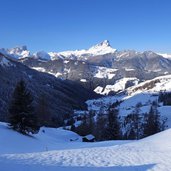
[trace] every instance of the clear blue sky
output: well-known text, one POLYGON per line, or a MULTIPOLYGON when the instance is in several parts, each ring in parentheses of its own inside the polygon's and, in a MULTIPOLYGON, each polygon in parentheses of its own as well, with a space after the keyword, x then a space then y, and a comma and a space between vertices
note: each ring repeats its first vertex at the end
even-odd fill
POLYGON ((13 47, 19 45, 27 45, 31 51, 45 50, 46 51, 63 51, 63 50, 88 48, 92 45, 102 41, 108 39, 113 47, 119 49, 133 49, 141 51, 144 50, 153 50, 159 52, 166 52, 171 53, 171 0, 0 0, 1 9, 0 10, 0 47, 13 47))

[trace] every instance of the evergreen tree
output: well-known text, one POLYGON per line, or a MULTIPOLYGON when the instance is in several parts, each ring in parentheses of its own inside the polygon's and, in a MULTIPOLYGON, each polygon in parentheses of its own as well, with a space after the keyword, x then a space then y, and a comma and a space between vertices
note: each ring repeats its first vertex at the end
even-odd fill
POLYGON ((135 139, 140 139, 142 135, 141 136, 142 133, 141 128, 142 128, 141 124, 140 109, 140 107, 143 105, 141 103, 137 103, 137 104, 134 111, 133 112, 133 116, 132 114, 133 118, 132 117, 133 121, 135 135, 135 139))
POLYGON ((159 100, 158 98, 159 102, 163 102, 164 107, 165 105, 170 106, 171 106, 171 92, 160 92, 159 95, 159 100))
POLYGON ((161 131, 161 128, 160 117, 159 113, 157 109, 157 105, 156 102, 153 102, 153 103, 148 114, 145 117, 144 132, 144 136, 146 136, 144 137, 149 136, 161 131))
POLYGON ((95 139, 99 141, 106 140, 106 119, 101 112, 97 115, 96 122, 94 130, 94 136, 97 138, 95 139))
POLYGON ((122 138, 120 136, 120 123, 118 114, 118 110, 116 108, 110 107, 109 108, 108 117, 108 121, 106 131, 106 135, 108 140, 114 140, 122 138))
POLYGON ((26 85, 24 81, 22 80, 18 82, 15 88, 12 98, 11 103, 9 106, 9 126, 13 129, 23 134, 36 133, 39 131, 39 127, 37 123, 37 119, 34 114, 34 110, 32 102, 33 102, 33 99, 30 92, 26 89, 26 85))
POLYGON ((140 108, 142 104, 141 103, 137 103, 136 107, 135 108, 132 112, 132 113, 125 117, 124 123, 125 125, 126 130, 127 130, 124 136, 125 139, 138 139, 142 138, 143 131, 142 130, 142 123, 141 121, 142 117, 140 117, 140 108))
POLYGON ((94 124, 95 126, 94 119, 94 115, 95 115, 93 111, 91 110, 90 110, 88 115, 88 119, 87 123, 88 125, 90 134, 94 134, 94 124))
POLYGON ((77 127, 76 126, 75 132, 82 136, 85 136, 91 133, 89 127, 89 125, 87 121, 87 116, 85 115, 82 120, 81 124, 77 127))
POLYGON ((131 114, 127 115, 124 119, 124 123, 123 126, 124 124, 124 129, 125 131, 123 137, 123 138, 127 140, 127 139, 131 140, 135 139, 136 135, 136 133, 134 128, 134 124, 133 120, 134 120, 133 114, 131 114))
POLYGON ((74 124, 72 124, 70 130, 74 132, 76 131, 76 128, 74 124))
POLYGON ((36 107, 36 114, 38 118, 40 126, 49 126, 50 121, 51 117, 51 114, 49 110, 49 106, 47 100, 43 94, 41 95, 40 96, 38 100, 38 103, 36 107))
POLYGON ((94 112, 90 110, 90 112, 89 110, 87 114, 86 112, 84 116, 81 120, 81 124, 77 127, 73 128, 75 129, 75 133, 76 131, 79 135, 84 136, 89 134, 93 134, 94 135, 95 128, 94 127, 95 124, 94 119, 94 112))

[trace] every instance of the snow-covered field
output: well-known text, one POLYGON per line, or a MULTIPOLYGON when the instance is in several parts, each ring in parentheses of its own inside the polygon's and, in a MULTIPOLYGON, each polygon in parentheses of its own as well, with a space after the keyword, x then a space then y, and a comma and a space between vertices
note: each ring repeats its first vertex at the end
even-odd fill
POLYGON ((9 129, 6 124, 0 123, 0 170, 5 171, 41 171, 45 170, 52 171, 95 171, 97 170, 102 171, 147 171, 171 171, 171 129, 157 134, 153 136, 137 141, 110 141, 91 143, 84 143, 80 141, 82 139, 78 135, 72 132, 59 129, 46 128, 42 128, 39 134, 38 134, 33 137, 24 136, 20 134, 9 129), (71 142, 70 139, 76 140, 71 142))

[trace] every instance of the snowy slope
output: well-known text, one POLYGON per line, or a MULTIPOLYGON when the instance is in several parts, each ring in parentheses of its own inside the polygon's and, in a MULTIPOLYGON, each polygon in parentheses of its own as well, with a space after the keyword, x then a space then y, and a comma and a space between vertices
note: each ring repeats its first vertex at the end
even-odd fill
POLYGON ((128 91, 129 93, 140 92, 138 93, 146 91, 147 92, 154 92, 167 91, 171 91, 171 87, 170 85, 171 79, 171 75, 166 75, 158 77, 157 77, 151 80, 145 81, 135 86, 128 88, 128 91))
MULTIPOLYGON (((26 136, 19 133, 10 129, 6 123, 4 123, 0 122, 0 139, 1 143, 0 150, 0 154, 19 153, 24 153, 41 152, 53 150, 70 149, 74 149, 92 147, 102 147, 106 146, 105 142, 89 143, 83 143, 81 137, 77 134, 71 131, 65 130, 61 128, 52 128, 42 127, 38 134, 34 134, 33 136, 26 136)), ((114 142, 108 142, 107 146, 111 146, 114 144, 121 144, 129 142, 130 141, 123 141, 125 142, 120 141, 116 141, 114 142)))
POLYGON ((97 66, 96 68, 96 72, 94 73, 94 77, 98 78, 102 78, 111 79, 115 76, 115 72, 119 69, 114 69, 110 68, 97 66))
MULTIPOLYGON (((138 141, 107 141, 102 143, 88 143, 70 142, 70 148, 62 149, 62 144, 64 148, 67 141, 61 142, 61 149, 58 149, 51 151, 47 151, 43 149, 42 152, 18 153, 17 154, 14 152, 10 154, 4 153, 0 155, 0 166, 3 171, 9 171, 14 170, 21 171, 25 170, 34 171, 40 171, 44 170, 55 171, 69 171, 67 170, 76 171, 89 171, 93 171, 97 170, 104 171, 147 171, 170 171, 171 169, 171 129, 168 130, 138 141), (77 149, 72 148, 76 143, 77 149), (84 146, 80 145, 84 143, 84 146), (94 147, 90 145, 94 144, 94 147)), ((12 131, 10 135, 6 132, 8 136, 13 136, 12 143, 18 138, 16 134, 12 131)), ((22 143, 23 138, 21 134, 20 142, 16 148, 20 150, 22 143)), ((1 148, 6 148, 7 144, 2 143, 1 148)), ((1 129, 1 133, 5 127, 1 124, 0 131, 1 129)), ((1 141, 2 139, 2 135, 0 135, 1 141)), ((55 139, 54 135, 50 135, 55 139)), ((30 136, 27 141, 30 141, 30 136)), ((32 148, 32 145, 27 147, 32 148)), ((61 135, 64 133, 60 133, 61 135)))
POLYGON ((18 153, 33 152, 37 152, 50 150, 59 149, 61 148, 60 144, 65 143, 66 146, 71 143, 71 139, 76 141, 80 141, 81 140, 79 136, 76 133, 58 128, 59 129, 54 128, 50 128, 42 127, 38 134, 35 134, 33 137, 25 136, 8 128, 7 124, 5 123, 0 123, 0 142, 1 140, 0 152, 1 154, 8 153, 18 153))
MULTIPOLYGON (((151 106, 153 101, 158 102, 158 96, 161 90, 162 91, 171 91, 171 75, 166 75, 168 76, 157 77, 151 80, 145 81, 134 86, 128 88, 123 91, 122 91, 114 96, 110 96, 99 98, 100 99, 89 100, 86 102, 88 106, 88 110, 93 110, 97 113, 101 110, 106 111, 110 105, 117 101, 121 101, 120 105, 118 107, 120 116, 126 116, 134 111, 137 104, 141 102, 140 110, 140 114, 144 114, 149 112, 151 106)), ((171 110, 171 106, 165 106, 164 107, 162 103, 158 103, 158 111, 159 111, 162 118, 167 118, 166 126, 168 126, 168 128, 171 128, 171 116, 170 112, 171 110)), ((103 89, 102 87, 98 87, 95 91, 99 93, 103 93, 107 91, 109 89, 103 89)), ((115 85, 118 85, 117 84, 113 85, 113 87, 114 88, 120 87, 115 85)), ((122 87, 126 84, 121 84, 122 87)))
POLYGON ((164 57, 165 58, 171 59, 171 54, 163 53, 157 53, 160 55, 164 57))
POLYGON ((132 77, 134 78, 129 77, 131 78, 124 78, 117 80, 115 84, 113 85, 106 85, 106 87, 104 88, 99 86, 95 89, 93 90, 97 93, 100 94, 107 95, 111 92, 113 91, 114 92, 122 91, 126 89, 126 84, 130 82, 135 85, 137 85, 139 81, 139 79, 132 77))

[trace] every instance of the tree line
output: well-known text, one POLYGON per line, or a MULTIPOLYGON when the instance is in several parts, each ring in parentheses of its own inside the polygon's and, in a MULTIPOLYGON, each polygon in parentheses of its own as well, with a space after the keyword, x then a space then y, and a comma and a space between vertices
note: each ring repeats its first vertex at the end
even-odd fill
POLYGON ((89 113, 82 118, 82 122, 79 126, 75 127, 73 122, 71 129, 71 130, 83 136, 87 135, 88 134, 93 134, 96 138, 97 141, 110 140, 119 140, 123 139, 128 140, 140 139, 154 134, 164 130, 167 126, 166 124, 167 118, 161 117, 161 116, 157 109, 157 104, 154 100, 151 105, 148 113, 141 114, 140 109, 142 105, 141 103, 138 103, 133 111, 129 115, 120 117, 118 107, 120 103, 118 102, 115 103, 108 108, 107 113, 105 113, 101 111, 96 115, 93 111, 89 111, 89 113))
MULTIPOLYGON (((143 104, 138 103, 133 111, 128 115, 123 117, 119 116, 119 106, 121 102, 117 101, 108 107, 107 113, 102 110, 101 109, 97 115, 94 111, 89 111, 88 114, 82 116, 79 119, 81 123, 79 126, 75 126, 73 117, 69 120, 67 124, 71 126, 71 130, 83 136, 90 134, 94 135, 98 141, 107 140, 132 139, 140 139, 154 134, 158 132, 162 131, 167 127, 166 124, 167 118, 162 118, 157 108, 158 106, 157 102, 152 102, 149 112, 141 115, 140 110, 143 104)), ((39 98, 36 104, 32 94, 29 90, 24 80, 20 80, 17 84, 12 95, 10 103, 8 109, 8 118, 9 126, 13 129, 23 134, 27 135, 31 133, 33 134, 38 133, 40 127, 45 126, 49 126, 49 123, 53 118, 48 108, 48 103, 43 93, 39 98)), ((170 93, 160 93, 159 98, 159 102, 163 102, 165 105, 170 104, 171 97, 170 93)))

